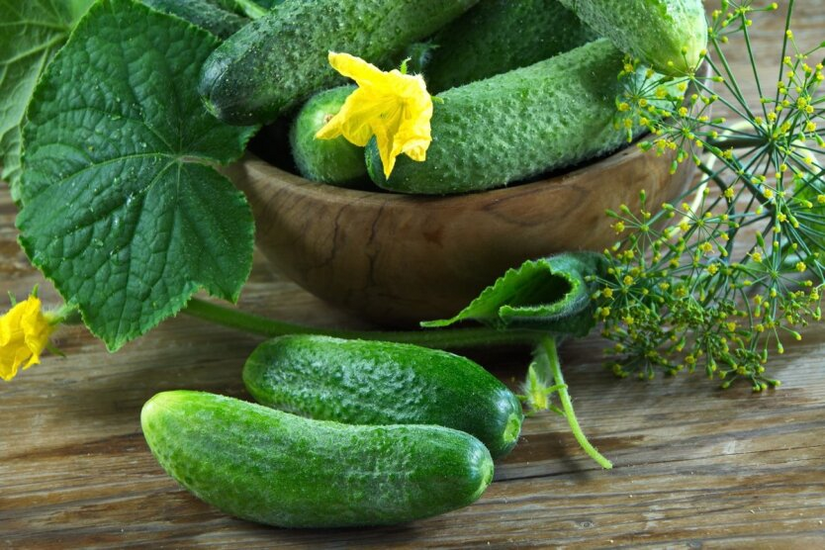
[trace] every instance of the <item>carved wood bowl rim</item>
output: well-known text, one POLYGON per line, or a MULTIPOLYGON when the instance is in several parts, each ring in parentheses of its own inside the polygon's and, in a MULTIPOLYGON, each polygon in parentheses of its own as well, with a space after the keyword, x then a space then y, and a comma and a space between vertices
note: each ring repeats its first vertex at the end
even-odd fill
POLYGON ((632 145, 586 165, 536 181, 471 194, 438 196, 417 196, 340 188, 313 182, 272 165, 250 154, 226 172, 248 198, 255 214, 258 247, 276 268, 313 294, 334 305, 381 324, 400 325, 452 315, 509 268, 526 260, 568 250, 586 249, 600 251, 617 238, 604 211, 626 202, 631 209, 639 209, 639 191, 644 188, 651 204, 658 205, 679 195, 693 178, 695 166, 683 162, 675 174, 669 174, 674 155, 670 151, 660 157, 632 145))

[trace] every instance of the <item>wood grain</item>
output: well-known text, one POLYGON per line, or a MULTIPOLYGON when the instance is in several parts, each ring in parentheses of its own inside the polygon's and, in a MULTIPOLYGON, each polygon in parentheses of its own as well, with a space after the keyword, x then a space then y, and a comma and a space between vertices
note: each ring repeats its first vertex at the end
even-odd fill
POLYGON ((640 191, 645 190, 649 204, 658 205, 682 194, 696 173, 693 163, 683 163, 674 175, 669 172, 676 153, 655 156, 632 146, 577 170, 522 185, 467 195, 440 197, 427 197, 343 189, 311 182, 250 156, 226 172, 248 196, 256 216, 258 248, 289 278, 330 303, 380 323, 416 323, 421 320, 451 317, 507 269, 521 265, 524 261, 567 250, 602 250, 616 240, 611 218, 604 215, 605 210, 625 204, 635 211, 640 208, 640 191))
MULTIPOLYGON (((698 374, 645 382, 613 379, 600 365, 602 344, 597 337, 571 342, 562 349, 562 359, 582 426, 596 445, 616 463, 614 471, 601 471, 581 454, 565 425, 555 416, 538 416, 527 421, 520 446, 497 468, 496 481, 477 504, 446 515, 393 528, 337 530, 276 530, 229 518, 191 496, 164 474, 145 445, 139 426, 139 408, 155 392, 175 388, 203 389, 246 398, 240 379, 242 362, 260 340, 181 316, 113 355, 79 326, 60 331, 57 343, 68 358, 47 357, 44 363, 21 374, 14 382, 0 385, 0 548, 230 547, 235 548, 549 548, 823 548, 825 536, 825 327, 810 327, 803 340, 772 360, 772 369, 784 382, 779 390, 753 395, 746 386, 722 392, 698 374)), ((243 309, 321 326, 359 327, 364 323, 335 310, 273 272, 260 254, 240 302, 243 309)), ((0 291, 10 290, 22 296, 39 282, 45 303, 58 303, 53 289, 31 268, 15 241, 14 208, 5 189, 0 192, 0 291)), ((510 384, 523 375, 528 349, 473 353, 473 357, 510 384)), ((802 0, 794 29, 803 48, 821 42, 825 15, 820 1, 802 0)), ((778 55, 772 46, 781 34, 781 16, 761 17, 754 27, 757 52, 764 59, 778 55)), ((747 51, 731 48, 736 71, 743 72, 747 51)), ((745 85, 748 94, 754 98, 753 84, 745 85)))

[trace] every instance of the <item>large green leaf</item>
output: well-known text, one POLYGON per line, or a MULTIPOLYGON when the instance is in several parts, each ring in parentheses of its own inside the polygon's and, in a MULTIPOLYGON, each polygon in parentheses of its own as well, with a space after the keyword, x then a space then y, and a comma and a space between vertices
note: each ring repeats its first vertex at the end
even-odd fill
POLYGON ((492 285, 488 287, 464 309, 451 319, 426 322, 421 325, 429 328, 444 327, 463 321, 472 320, 498 328, 532 328, 579 336, 585 336, 594 325, 590 297, 592 290, 587 280, 588 275, 597 275, 601 267, 601 256, 584 252, 580 253, 568 253, 526 262, 519 267, 509 270, 492 285))
POLYGON ((210 165, 238 159, 254 129, 226 126, 208 115, 195 91, 201 65, 219 41, 211 35, 179 19, 153 11, 130 0, 104 0, 94 5, 48 68, 34 94, 23 135, 26 169, 20 182, 24 206, 19 215, 20 241, 33 263, 50 278, 67 302, 77 304, 88 327, 114 350, 180 310, 199 286, 224 299, 235 300, 250 271, 254 232, 250 209, 243 195, 210 165))
POLYGON ((20 175, 20 156, 21 136, 20 129, 28 102, 40 75, 54 54, 65 42, 74 23, 92 4, 93 0, 0 0, 0 162, 3 168, 2 176, 12 187, 13 196, 17 198, 16 186, 20 175))

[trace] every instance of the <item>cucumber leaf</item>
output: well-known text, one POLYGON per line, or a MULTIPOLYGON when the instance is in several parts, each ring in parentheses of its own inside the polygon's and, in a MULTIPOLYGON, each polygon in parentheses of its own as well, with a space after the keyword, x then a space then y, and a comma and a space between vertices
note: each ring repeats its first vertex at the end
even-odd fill
POLYGON ((25 169, 21 182, 23 206, 17 219, 21 244, 33 263, 52 281, 67 303, 77 305, 88 328, 114 350, 178 312, 200 287, 223 299, 235 301, 251 269, 254 228, 250 209, 242 193, 212 167, 238 159, 255 128, 226 126, 209 115, 195 91, 202 63, 219 42, 214 36, 179 19, 152 10, 131 0, 102 0, 93 6, 47 69, 35 91, 23 132, 25 169))
POLYGON ((74 24, 91 5, 94 0, 0 0, 0 163, 3 169, 2 178, 11 185, 13 199, 18 200, 17 185, 20 176, 21 128, 26 108, 39 77, 57 50, 65 43, 74 24))
POLYGON ((602 258, 595 253, 580 252, 576 253, 565 253, 550 257, 525 262, 520 267, 509 270, 492 285, 488 287, 464 309, 452 318, 421 323, 423 327, 432 328, 445 327, 463 321, 471 320, 497 328, 531 328, 579 336, 585 336, 594 325, 590 296, 593 290, 587 280, 587 276, 599 274, 602 266, 602 258))

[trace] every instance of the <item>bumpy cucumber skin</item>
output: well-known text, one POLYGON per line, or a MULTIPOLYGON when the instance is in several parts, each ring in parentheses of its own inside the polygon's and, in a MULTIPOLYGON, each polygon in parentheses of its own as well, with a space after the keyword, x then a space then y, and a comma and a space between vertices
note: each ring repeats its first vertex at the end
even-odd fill
POLYGON ((328 65, 328 51, 346 52, 381 66, 390 60, 408 44, 428 36, 475 4, 479 0, 443 0, 422 2, 418 0, 290 0, 268 14, 245 27, 217 48, 204 64, 199 89, 208 109, 221 120, 233 124, 267 123, 317 90, 331 87, 344 80, 328 65))
POLYGON ((340 527, 397 524, 453 510, 476 501, 490 483, 493 473, 493 462, 485 446, 467 433, 436 426, 355 426, 312 420, 231 398, 201 392, 173 391, 157 394, 144 405, 141 416, 144 435, 155 457, 171 476, 203 500, 236 517, 280 527, 340 527))
POLYGON ((308 100, 298 113, 290 131, 290 141, 293 157, 300 174, 310 180, 348 188, 363 188, 372 185, 367 174, 364 156, 364 148, 354 145, 341 136, 328 140, 316 139, 315 134, 326 124, 330 118, 339 112, 347 97, 355 90, 357 86, 350 85, 335 88, 318 93, 308 100))
POLYGON ((627 142, 626 131, 614 124, 616 112, 615 98, 621 93, 622 85, 617 78, 623 67, 623 54, 603 38, 533 65, 445 91, 437 96, 444 101, 436 104, 431 122, 433 139, 424 162, 413 161, 405 156, 400 156, 389 179, 385 178, 374 139, 365 151, 369 175, 377 185, 391 191, 422 194, 444 194, 474 192, 501 186, 611 152, 627 142))
POLYGON ((706 48, 708 28, 702 0, 559 0, 597 32, 611 40, 618 49, 631 54, 661 73, 677 76, 696 68, 700 60, 700 52, 706 48))
POLYGON ((484 0, 441 30, 433 37, 432 42, 436 47, 431 53, 424 74, 428 89, 434 93, 532 64, 577 47, 597 38, 596 34, 580 21, 575 14, 554 0, 484 0))
POLYGON ((259 403, 309 417, 353 424, 433 424, 460 430, 475 436, 485 444, 494 458, 505 456, 517 443, 523 419, 522 407, 515 395, 495 377, 471 360, 447 352, 398 343, 349 340, 310 335, 296 335, 277 338, 261 344, 247 360, 242 376, 248 391, 259 403))
POLYGON ((204 29, 221 38, 227 38, 239 30, 248 20, 230 11, 225 10, 222 5, 214 4, 200 0, 141 0, 142 3, 156 10, 179 17, 195 25, 204 29))

